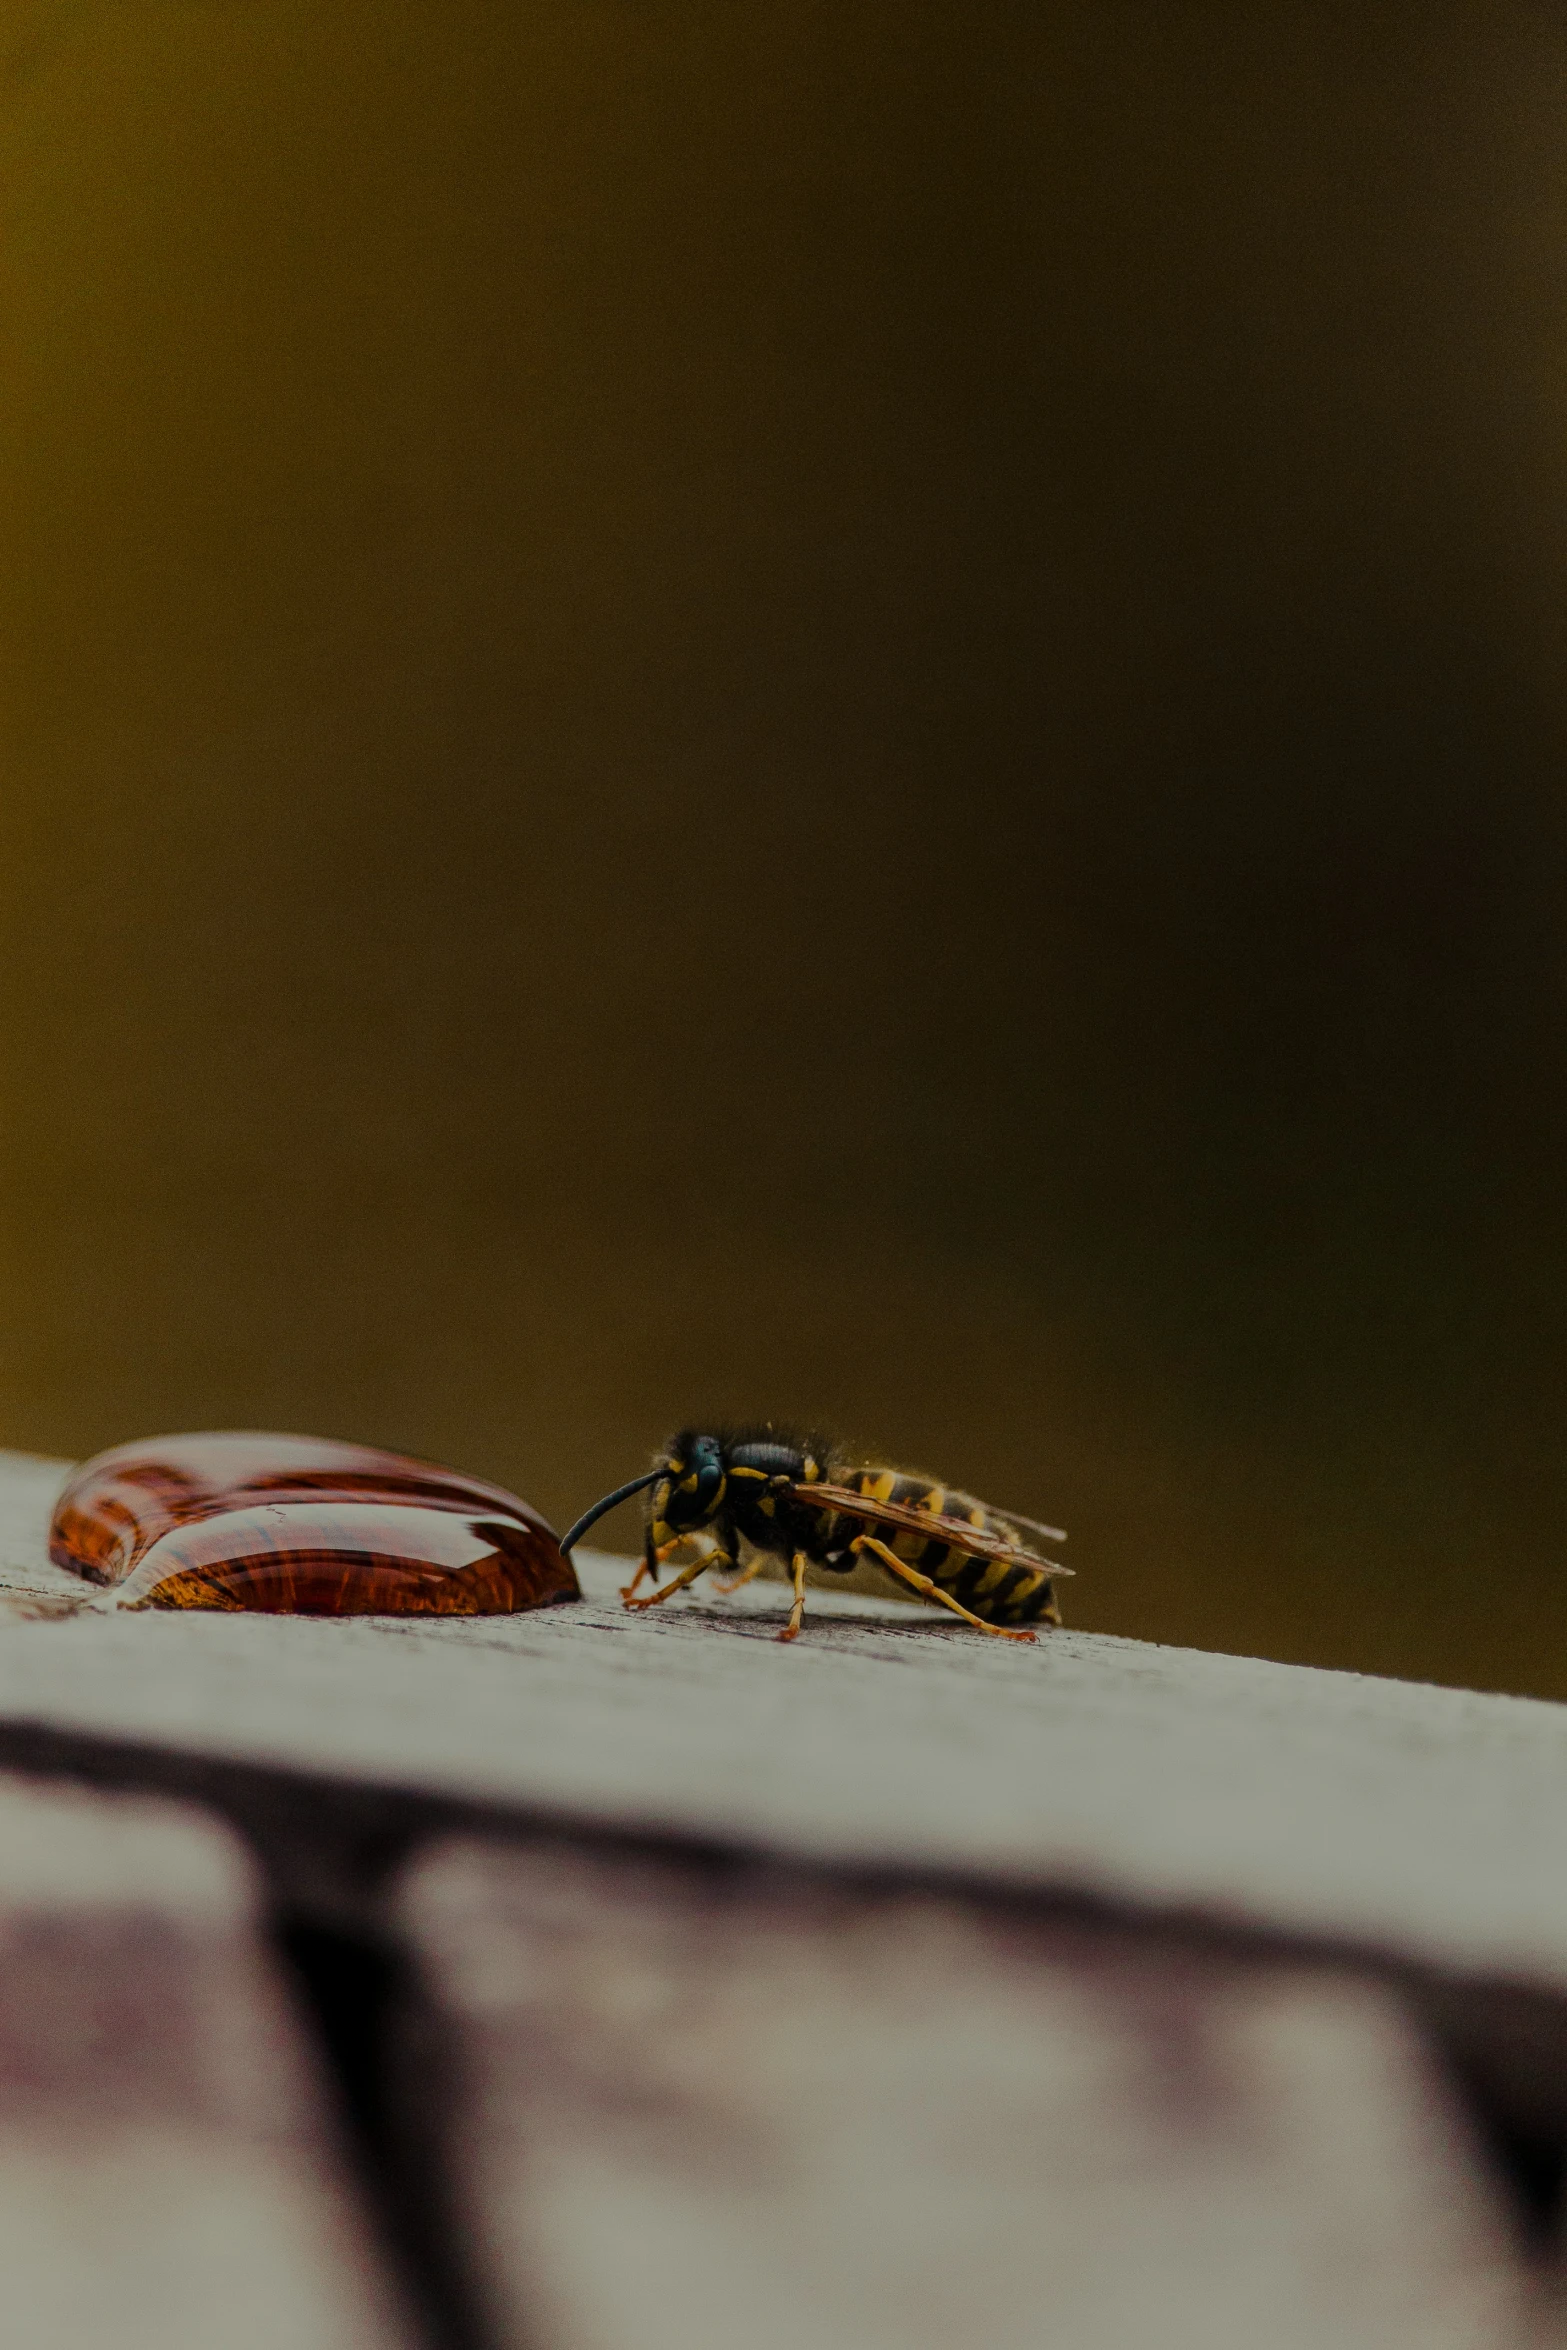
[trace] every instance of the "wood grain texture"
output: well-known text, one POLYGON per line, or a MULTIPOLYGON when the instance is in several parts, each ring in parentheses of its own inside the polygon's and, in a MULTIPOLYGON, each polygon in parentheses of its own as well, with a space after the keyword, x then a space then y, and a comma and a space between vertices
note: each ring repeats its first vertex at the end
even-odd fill
POLYGON ((449 2032, 421 2103, 442 2112, 444 2140, 499 2344, 553 2350, 923 2350, 1508 2350, 1526 2340, 1531 2319, 1507 2237, 1463 2122, 1389 1997, 1323 1973, 1177 1961, 1123 1931, 1005 1922, 954 1899, 818 1894, 723 1873, 458 1844, 431 1853, 410 1873, 400 1913, 449 2032))
POLYGON ((406 2350, 406 2340, 339 2159, 322 2087, 302 2044, 293 2010, 263 1950, 250 1869, 225 1830, 167 1805, 0 1783, 0 2277, 4 2277, 5 2339, 33 2350, 77 2350, 106 2342, 127 2350, 406 2350))
POLYGON ((84 1600, 80 1579, 55 1565, 47 1553, 50 1512, 74 1464, 28 1454, 0 1451, 0 1621, 73 1612, 84 1600))

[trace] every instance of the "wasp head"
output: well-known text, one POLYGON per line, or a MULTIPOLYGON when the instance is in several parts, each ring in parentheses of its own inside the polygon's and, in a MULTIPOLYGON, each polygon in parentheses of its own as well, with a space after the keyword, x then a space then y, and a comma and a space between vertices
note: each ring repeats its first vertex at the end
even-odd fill
POLYGON ((717 1437, 687 1431, 673 1441, 654 1499, 655 1514, 674 1533, 690 1532, 707 1524, 722 1505, 727 1484, 722 1444, 717 1437))

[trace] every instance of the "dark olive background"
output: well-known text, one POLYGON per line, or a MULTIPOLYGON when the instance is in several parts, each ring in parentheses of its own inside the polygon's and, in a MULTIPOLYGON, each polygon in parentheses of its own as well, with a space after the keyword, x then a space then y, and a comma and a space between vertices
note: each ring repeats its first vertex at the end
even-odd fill
POLYGON ((508 1479, 562 1520, 690 1413, 800 1414, 1073 1528, 1072 1621, 1133 1633, 1567 1696, 1567 1132, 1567 31, 1556 7, 874 0, 231 0, 13 5, 4 12, 0 270, 0 1441, 71 1454, 167 1426, 280 1425, 382 1440, 508 1479))

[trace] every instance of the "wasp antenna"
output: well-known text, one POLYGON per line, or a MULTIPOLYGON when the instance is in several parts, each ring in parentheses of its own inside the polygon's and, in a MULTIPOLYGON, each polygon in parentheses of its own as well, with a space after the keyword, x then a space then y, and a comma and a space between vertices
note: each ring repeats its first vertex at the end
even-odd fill
POLYGON ((997 1510, 996 1515, 1005 1519, 1008 1523, 1024 1526, 1050 1540, 1062 1542, 1068 1539, 1066 1530, 1048 1525, 1008 1509, 997 1510))
POLYGON ((603 1497, 588 1509, 561 1540, 559 1546, 563 1555, 568 1554, 584 1533, 602 1516, 623 1500, 657 1482, 665 1471, 660 1466, 621 1485, 603 1497))

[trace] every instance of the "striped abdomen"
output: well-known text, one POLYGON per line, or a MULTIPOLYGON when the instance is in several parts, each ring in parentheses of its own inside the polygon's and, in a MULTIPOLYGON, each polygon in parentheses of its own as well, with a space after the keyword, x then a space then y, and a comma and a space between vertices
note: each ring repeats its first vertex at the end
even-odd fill
MULTIPOLYGON (((870 1534, 986 1622, 1009 1625, 1060 1621, 1048 1569, 975 1556, 936 1535, 927 1539, 890 1523, 868 1524, 837 1512, 824 1517, 816 1548, 821 1556, 846 1556, 856 1536, 870 1534)), ((834 1472, 834 1482, 866 1498, 962 1520, 1027 1552, 1027 1539, 1005 1520, 969 1495, 946 1488, 926 1478, 885 1468, 864 1467, 834 1472)))

